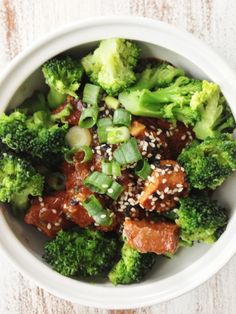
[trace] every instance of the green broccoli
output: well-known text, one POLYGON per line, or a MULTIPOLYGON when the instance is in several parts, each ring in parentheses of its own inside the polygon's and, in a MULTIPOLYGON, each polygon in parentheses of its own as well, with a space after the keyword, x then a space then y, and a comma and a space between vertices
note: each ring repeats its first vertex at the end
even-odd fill
POLYGON ((32 117, 29 117, 23 113, 16 111, 8 115, 3 113, 0 117, 0 138, 4 144, 17 152, 24 152, 29 154, 34 157, 43 158, 47 158, 51 156, 51 154, 58 154, 62 153, 66 150, 65 137, 68 128, 67 124, 60 126, 51 121, 51 116, 44 111, 35 112, 32 117))
POLYGON ((178 158, 178 162, 184 167, 189 183, 192 188, 201 189, 209 188, 213 190, 222 184, 225 179, 234 171, 236 170, 236 142, 233 138, 231 134, 224 133, 214 138, 208 138, 199 144, 197 142, 193 143, 184 149, 180 154, 178 158))
POLYGON ((148 271, 150 271, 156 260, 156 254, 152 253, 148 253, 142 254, 136 250, 132 248, 126 243, 122 246, 121 254, 121 258, 116 265, 114 265, 108 276, 110 280, 114 285, 121 284, 129 284, 141 281, 144 277, 148 271))
POLYGON ((105 272, 110 270, 117 255, 118 243, 116 238, 105 236, 100 232, 87 229, 80 229, 76 231, 61 231, 57 234, 56 238, 45 245, 43 258, 52 266, 52 268, 61 274, 67 276, 81 276, 86 277, 90 276, 103 275, 105 272))
POLYGON ((64 58, 54 58, 49 60, 43 65, 42 70, 47 84, 49 85, 50 89, 48 96, 48 101, 49 105, 52 109, 56 108, 65 101, 67 95, 74 96, 72 97, 77 97, 76 91, 78 90, 83 73, 83 69, 81 65, 78 61, 74 60, 68 56, 64 58))
POLYGON ((195 133, 197 138, 203 140, 208 137, 212 137, 224 131, 232 131, 235 127, 235 121, 230 109, 226 103, 225 99, 220 94, 220 89, 218 85, 214 83, 203 81, 202 87, 201 91, 195 93, 192 98, 190 105, 193 110, 197 110, 200 114, 200 120, 196 122, 196 123, 193 129, 195 133))
POLYGON ((22 211, 27 209, 29 195, 36 196, 42 195, 43 188, 44 182, 44 178, 38 173, 36 171, 29 162, 23 159, 16 156, 9 152, 5 152, 0 154, 0 201, 5 202, 11 202, 14 212, 22 211))
POLYGON ((160 118, 164 118, 172 120, 179 120, 187 124, 194 124, 198 119, 198 112, 192 109, 189 105, 192 97, 194 93, 202 89, 202 81, 190 79, 184 76, 181 76, 176 79, 174 83, 169 86, 165 88, 160 88, 156 91, 152 92, 150 90, 146 89, 128 92, 124 92, 119 95, 119 100, 124 107, 134 115, 143 116, 155 117, 160 118))
POLYGON ((136 76, 133 70, 137 63, 138 58, 140 50, 133 42, 123 39, 116 38, 114 39, 106 39, 101 41, 99 46, 93 53, 88 55, 83 58, 81 62, 87 74, 92 82, 101 86, 108 94, 113 95, 117 95, 121 91, 128 87, 136 81, 136 76))
POLYGON ((27 115, 31 115, 36 112, 38 111, 42 111, 49 112, 49 110, 47 102, 45 97, 43 93, 39 92, 35 92, 32 96, 28 98, 22 103, 18 109, 21 112, 27 115))
POLYGON ((211 243, 215 242, 219 237, 223 231, 227 223, 228 218, 226 210, 218 206, 216 201, 209 199, 206 195, 200 194, 202 195, 194 195, 184 198, 180 200, 180 206, 176 213, 178 217, 175 222, 181 227, 181 239, 189 245, 192 245, 194 241, 200 242, 211 243))
POLYGON ((165 87, 171 84, 176 78, 180 76, 184 76, 185 72, 181 69, 176 68, 171 65, 167 63, 160 63, 160 64, 153 66, 149 63, 142 72, 137 74, 137 81, 134 85, 129 88, 129 91, 140 90, 145 89, 152 90, 161 87, 165 87))

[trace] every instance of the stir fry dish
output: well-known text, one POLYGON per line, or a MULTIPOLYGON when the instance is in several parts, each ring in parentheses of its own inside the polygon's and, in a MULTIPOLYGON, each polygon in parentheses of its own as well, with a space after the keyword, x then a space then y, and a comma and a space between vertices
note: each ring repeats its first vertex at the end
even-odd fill
POLYGON ((9 209, 16 218, 35 228, 48 237, 42 258, 56 271, 65 276, 76 278, 89 278, 95 281, 97 277, 108 278, 114 285, 140 282, 158 261, 157 256, 173 257, 179 250, 198 242, 210 244, 215 242, 225 230, 228 219, 227 210, 212 199, 212 194, 236 169, 236 142, 232 136, 235 120, 219 86, 215 83, 190 77, 184 71, 167 62, 157 59, 140 57, 141 50, 136 43, 125 39, 103 39, 97 48, 80 59, 67 55, 56 56, 42 64, 42 74, 48 89, 46 94, 36 90, 33 95, 12 111, 0 115, 0 201, 10 204, 9 209))

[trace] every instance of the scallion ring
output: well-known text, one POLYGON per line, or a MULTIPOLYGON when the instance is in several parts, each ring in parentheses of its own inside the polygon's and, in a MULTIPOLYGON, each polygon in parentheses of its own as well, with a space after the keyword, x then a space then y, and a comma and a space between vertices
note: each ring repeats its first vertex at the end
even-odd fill
POLYGON ((143 158, 140 152, 136 141, 135 138, 132 138, 127 141, 128 142, 123 143, 114 151, 113 155, 117 162, 121 164, 122 165, 131 164, 136 162, 143 158))
POLYGON ((103 226, 108 226, 112 224, 113 220, 113 213, 103 208, 101 204, 97 198, 93 195, 91 195, 87 200, 83 202, 83 207, 87 210, 88 214, 92 217, 97 224, 103 226))
POLYGON ((122 193, 124 189, 118 182, 114 181, 107 191, 107 193, 106 194, 114 200, 116 201, 119 197, 121 193, 122 193))
POLYGON ((113 117, 113 124, 119 126, 124 126, 129 127, 131 124, 131 114, 127 110, 120 108, 116 110, 115 111, 113 117))
POLYGON ((150 175, 152 171, 150 166, 148 162, 145 160, 139 160, 137 163, 136 167, 135 168, 135 174, 139 176, 141 178, 145 180, 150 175))
POLYGON ((110 144, 118 144, 127 141, 130 137, 130 133, 128 128, 124 126, 120 127, 114 127, 110 126, 112 127, 107 127, 106 132, 107 130, 107 143, 110 144))
POLYGON ((89 128, 93 127, 96 123, 97 122, 98 112, 99 110, 97 106, 92 106, 87 108, 86 108, 82 111, 79 122, 79 126, 82 128, 89 128))
POLYGON ((113 181, 111 177, 106 175, 106 174, 95 171, 94 171, 87 177, 85 179, 83 183, 84 183, 84 185, 93 191, 102 194, 106 194, 107 190, 111 185, 113 181))
POLYGON ((97 106, 99 99, 101 88, 99 86, 88 83, 86 83, 83 92, 83 101, 84 103, 97 106))
POLYGON ((83 152, 84 154, 84 156, 80 163, 82 163, 86 162, 92 159, 93 155, 93 153, 92 149, 88 146, 85 145, 78 148, 73 148, 65 153, 64 155, 64 159, 68 162, 66 163, 74 163, 73 156, 78 152, 83 152))

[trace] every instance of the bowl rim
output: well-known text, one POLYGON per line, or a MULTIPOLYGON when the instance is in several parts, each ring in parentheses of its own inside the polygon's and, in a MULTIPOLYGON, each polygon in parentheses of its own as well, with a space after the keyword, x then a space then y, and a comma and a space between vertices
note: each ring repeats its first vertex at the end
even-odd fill
MULTIPOLYGON (((192 35, 171 25, 156 20, 139 17, 121 16, 112 16, 84 20, 64 26, 38 40, 32 45, 19 54, 2 72, 0 76, 0 103, 7 104, 16 90, 27 77, 46 60, 62 51, 62 42, 66 37, 69 43, 65 50, 103 38, 114 37, 121 37, 133 39, 155 44, 177 52, 190 60, 209 74, 220 86, 230 105, 236 97, 236 89, 234 92, 234 85, 236 81, 236 76, 229 66, 211 49, 192 35), (7 88, 9 80, 11 83, 11 89, 7 88), (31 60, 31 65, 29 68, 29 60, 31 60), (156 34, 160 36, 156 39, 156 34), (100 35, 103 30, 103 36, 100 35)), ((64 277, 54 271, 40 261, 27 250, 10 229, 4 217, 3 211, 0 211, 0 231, 5 236, 0 238, 0 246, 2 251, 15 266, 21 272, 46 290, 60 297, 82 305, 110 309, 128 309, 154 305, 181 295, 193 289, 208 279, 220 269, 233 255, 236 251, 234 243, 236 235, 233 231, 236 224, 236 215, 233 215, 225 232, 217 242, 199 259, 183 270, 165 279, 152 283, 143 283, 138 285, 122 286, 114 289, 106 286, 93 285, 64 277)), ((236 117, 236 109, 231 105, 232 111, 236 117)), ((1 112, 7 107, 1 106, 1 112)))

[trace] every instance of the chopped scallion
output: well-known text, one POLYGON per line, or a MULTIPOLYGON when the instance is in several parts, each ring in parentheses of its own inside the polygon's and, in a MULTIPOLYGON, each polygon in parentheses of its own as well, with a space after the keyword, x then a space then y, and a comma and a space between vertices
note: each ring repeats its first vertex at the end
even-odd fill
POLYGON ((93 127, 96 123, 97 122, 98 112, 99 111, 97 106, 95 105, 84 109, 81 114, 79 122, 79 126, 82 128, 89 128, 93 127))
POLYGON ((121 164, 121 165, 130 164, 134 163, 142 159, 142 156, 139 150, 136 140, 133 138, 132 138, 127 141, 128 142, 123 143, 114 151, 113 155, 117 162, 121 164))
POLYGON ((92 159, 93 155, 93 153, 92 149, 88 146, 85 145, 78 148, 73 148, 65 153, 64 156, 65 160, 69 163, 73 163, 74 162, 73 158, 75 154, 75 153, 80 152, 80 151, 84 153, 84 156, 81 162, 82 163, 86 162, 92 159))
POLYGON ((113 117, 113 124, 116 125, 121 126, 125 126, 129 127, 131 124, 131 114, 127 110, 120 108, 116 110, 115 111, 113 117))
POLYGON ((111 185, 113 181, 111 177, 106 175, 106 174, 95 171, 96 172, 91 173, 84 181, 84 185, 93 191, 102 194, 106 194, 107 190, 111 185))
POLYGON ((97 106, 100 94, 101 88, 99 86, 87 83, 88 84, 85 84, 83 92, 83 101, 84 103, 97 106))
POLYGON ((103 208, 101 204, 97 198, 93 195, 91 196, 83 202, 83 207, 87 210, 88 214, 92 217, 97 224, 103 226, 108 226, 112 224, 113 220, 112 215, 113 217, 113 213, 103 208))
POLYGON ((103 161, 102 162, 102 172, 107 175, 111 175, 112 176, 117 177, 121 175, 121 169, 120 164, 116 161, 109 162, 103 161))
POLYGON ((107 193, 106 194, 114 200, 117 200, 122 192, 123 192, 124 188, 120 184, 115 181, 114 181, 107 191, 107 193))
POLYGON ((124 142, 128 140, 130 136, 130 133, 128 128, 124 126, 122 127, 114 127, 110 126, 112 127, 107 127, 106 132, 107 130, 107 143, 110 144, 116 144, 124 142))
POLYGON ((107 106, 109 108, 116 110, 119 106, 120 102, 119 104, 119 100, 111 96, 106 96, 105 99, 104 99, 107 106))
POLYGON ((109 118, 101 118, 103 119, 99 119, 97 123, 98 129, 97 128, 97 133, 99 141, 99 143, 106 143, 107 141, 107 128, 110 126, 112 126, 112 120, 109 118))
POLYGON ((139 160, 137 163, 137 164, 135 168, 135 174, 139 176, 140 178, 145 179, 150 175, 152 171, 150 166, 148 162, 145 160, 139 160))

